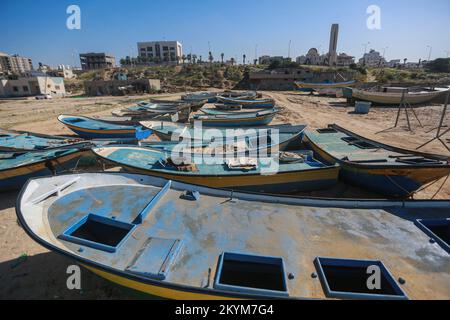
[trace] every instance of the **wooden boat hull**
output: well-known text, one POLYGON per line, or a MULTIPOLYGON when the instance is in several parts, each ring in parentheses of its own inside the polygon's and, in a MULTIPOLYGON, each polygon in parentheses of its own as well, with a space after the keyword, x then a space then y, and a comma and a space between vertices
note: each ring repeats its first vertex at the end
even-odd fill
POLYGON ((225 104, 238 105, 242 105, 242 108, 274 108, 275 106, 275 102, 273 99, 251 100, 237 99, 220 97, 217 99, 221 102, 225 104))
POLYGON ((101 124, 100 128, 91 128, 79 126, 69 122, 65 119, 70 116, 59 116, 58 120, 62 123, 69 129, 79 136, 88 139, 133 139, 142 140, 149 137, 152 133, 150 130, 141 128, 140 126, 127 126, 115 125, 110 123, 84 117, 78 117, 84 121, 88 122, 90 121, 97 124, 101 124))
POLYGON ((89 156, 93 157, 91 150, 80 150, 63 156, 50 159, 13 168, 0 171, 0 190, 1 192, 21 189, 27 181, 32 178, 47 176, 66 171, 74 168, 80 159, 80 158, 89 156))
POLYGON ((214 116, 209 117, 208 119, 204 118, 200 119, 194 119, 194 121, 201 121, 203 126, 208 127, 226 127, 230 128, 237 127, 246 127, 261 126, 270 124, 276 115, 276 113, 273 113, 265 115, 245 118, 236 118, 232 119, 222 118, 214 118, 214 116))
POLYGON ((320 279, 311 279, 310 275, 314 268, 314 261, 318 256, 351 257, 362 260, 374 257, 385 264, 394 279, 404 274, 404 262, 415 261, 408 265, 409 281, 400 290, 401 295, 377 296, 367 295, 366 299, 446 299, 450 296, 448 267, 445 262, 449 254, 439 247, 428 243, 430 238, 404 216, 444 218, 450 205, 448 201, 412 201, 313 199, 242 193, 184 184, 154 177, 133 175, 122 173, 89 173, 30 180, 17 198, 16 211, 20 224, 32 239, 49 250, 75 261, 101 277, 125 287, 158 297, 183 300, 212 299, 294 299, 306 298, 332 299, 325 290, 320 290, 320 279), (263 290, 222 289, 215 280, 220 276, 220 256, 225 252, 245 253, 260 257, 277 257, 283 260, 283 269, 295 275, 287 283, 285 295, 276 295, 275 291, 263 290), (113 223, 111 219, 123 223, 133 221, 134 226, 114 252, 108 252, 86 243, 82 244, 61 237, 87 214, 94 214, 113 223), (165 244, 174 239, 180 242, 179 253, 172 255, 166 246, 156 246, 158 257, 146 246, 153 241, 165 244), (187 190, 197 191, 201 197, 196 201, 179 198, 187 190), (132 267, 142 254, 147 252, 145 263, 137 270, 132 267), (415 290, 428 284, 433 290, 415 290), (164 266, 163 277, 158 276, 159 266, 164 266), (146 211, 143 220, 134 220, 146 211), (424 268, 433 269, 433 273, 423 272, 424 268))
POLYGON ((354 185, 362 187, 390 197, 397 197, 404 198, 409 197, 423 186, 434 181, 450 174, 450 165, 438 167, 410 166, 401 167, 397 166, 377 165, 367 166, 340 160, 325 151, 313 141, 305 134, 303 140, 314 152, 321 161, 332 164, 339 164, 341 168, 340 175, 341 179, 354 185))
POLYGON ((191 175, 175 174, 154 170, 148 170, 117 162, 112 161, 103 157, 96 153, 103 163, 121 167, 128 172, 161 177, 166 179, 214 188, 229 189, 234 190, 255 192, 279 194, 287 194, 325 189, 334 186, 337 182, 340 167, 336 166, 317 169, 279 173, 272 175, 261 175, 257 174, 239 175, 223 175, 219 176, 215 175, 191 175))
MULTIPOLYGON (((353 99, 366 101, 381 105, 400 105, 402 98, 402 93, 393 93, 375 92, 353 89, 352 92, 352 97, 353 99)), ((405 103, 408 103, 412 105, 416 104, 420 104, 429 102, 444 94, 443 92, 439 91, 434 91, 436 92, 417 93, 418 94, 408 93, 405 96, 405 103)))
POLYGON ((301 89, 312 89, 316 90, 323 89, 335 89, 347 87, 350 87, 356 84, 356 81, 347 81, 349 82, 331 83, 315 83, 295 82, 296 86, 301 89))

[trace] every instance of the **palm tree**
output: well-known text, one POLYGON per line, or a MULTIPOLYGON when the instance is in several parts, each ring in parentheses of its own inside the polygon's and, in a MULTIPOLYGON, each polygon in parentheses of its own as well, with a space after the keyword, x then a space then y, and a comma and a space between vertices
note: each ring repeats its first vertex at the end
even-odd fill
MULTIPOLYGON (((197 63, 197 55, 194 54, 193 57, 193 62, 194 64, 197 63)), ((200 55, 200 59, 201 61, 201 57, 200 55)))
POLYGON ((232 57, 230 60, 232 66, 234 66, 235 63, 235 59, 232 57))
POLYGON ((408 59, 406 58, 404 58, 404 64, 405 66, 408 59))
POLYGON ((221 62, 223 65, 224 61, 224 53, 221 53, 221 62))
POLYGON ((246 54, 243 54, 243 63, 245 66, 246 62, 246 54))
POLYGON ((211 51, 209 53, 208 59, 211 65, 213 62, 214 58, 211 51))
POLYGON ((185 62, 187 59, 186 55, 183 54, 181 58, 183 63, 184 65, 185 63, 185 62))

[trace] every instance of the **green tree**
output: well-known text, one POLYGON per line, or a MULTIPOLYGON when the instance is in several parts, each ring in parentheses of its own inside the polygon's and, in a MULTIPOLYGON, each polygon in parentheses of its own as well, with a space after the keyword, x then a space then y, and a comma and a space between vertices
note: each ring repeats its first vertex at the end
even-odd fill
POLYGON ((221 62, 223 65, 224 61, 224 53, 221 53, 221 62))

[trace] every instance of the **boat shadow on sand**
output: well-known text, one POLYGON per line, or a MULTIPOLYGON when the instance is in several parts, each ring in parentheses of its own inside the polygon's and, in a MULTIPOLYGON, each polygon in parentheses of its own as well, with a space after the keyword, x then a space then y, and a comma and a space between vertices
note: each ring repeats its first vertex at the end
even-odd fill
POLYGON ((126 288, 120 286, 99 277, 87 270, 81 267, 81 290, 69 290, 67 287, 67 279, 71 275, 67 273, 67 268, 75 263, 63 256, 53 252, 49 252, 30 256, 23 255, 12 260, 1 262, 0 265, 0 299, 10 299, 14 300, 31 299, 85 300, 136 299, 155 299, 154 297, 126 288))

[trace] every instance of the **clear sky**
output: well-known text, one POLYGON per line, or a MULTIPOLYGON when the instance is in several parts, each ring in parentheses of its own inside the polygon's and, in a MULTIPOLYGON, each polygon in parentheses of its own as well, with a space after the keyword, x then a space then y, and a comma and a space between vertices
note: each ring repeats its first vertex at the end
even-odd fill
POLYGON ((77 54, 85 52, 109 52, 115 55, 117 60, 130 54, 137 55, 136 43, 142 41, 165 40, 179 40, 183 45, 185 55, 191 50, 205 59, 210 47, 216 60, 223 51, 226 59, 234 57, 241 61, 244 52, 250 60, 254 59, 256 45, 258 55, 288 55, 289 41, 291 41, 291 57, 302 55, 311 47, 316 47, 323 53, 328 51, 330 27, 332 23, 340 23, 338 50, 360 58, 364 52, 363 43, 371 42, 370 47, 382 52, 385 47, 387 60, 408 58, 410 62, 428 58, 429 50, 428 46, 432 46, 432 58, 445 57, 450 49, 450 0, 307 0, 170 0, 166 1, 148 0, 39 0, 0 0, 0 51, 32 57, 35 66, 39 62, 51 65, 80 63, 77 54), (76 3, 81 9, 81 30, 70 30, 66 29, 67 7, 76 3), (369 16, 366 12, 369 5, 378 5, 381 10, 381 30, 369 30, 365 24, 369 16))

